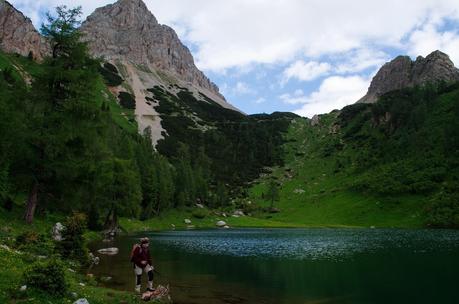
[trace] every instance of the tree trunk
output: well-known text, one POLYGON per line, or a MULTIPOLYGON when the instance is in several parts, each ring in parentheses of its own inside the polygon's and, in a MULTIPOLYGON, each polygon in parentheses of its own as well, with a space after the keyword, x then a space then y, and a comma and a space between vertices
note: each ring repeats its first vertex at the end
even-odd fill
POLYGON ((24 217, 27 224, 31 224, 33 222, 34 218, 34 214, 37 206, 38 198, 38 189, 39 187, 38 182, 35 182, 32 187, 29 194, 27 201, 26 212, 24 217))

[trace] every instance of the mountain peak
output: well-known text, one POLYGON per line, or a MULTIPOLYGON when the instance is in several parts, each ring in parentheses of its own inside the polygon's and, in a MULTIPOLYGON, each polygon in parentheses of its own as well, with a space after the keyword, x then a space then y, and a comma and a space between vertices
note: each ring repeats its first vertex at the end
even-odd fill
POLYGON ((94 13, 89 16, 86 22, 91 22, 94 17, 100 17, 101 12, 105 13, 110 12, 110 18, 114 18, 118 20, 122 26, 132 27, 139 26, 150 23, 153 24, 158 24, 157 20, 153 14, 149 11, 145 3, 141 0, 119 0, 119 1, 97 9, 94 13))
POLYGON ((142 0, 119 0, 118 2, 96 9, 81 26, 81 30, 84 34, 89 46, 91 54, 97 57, 103 57, 107 60, 122 60, 157 70, 164 71, 183 82, 209 91, 223 102, 224 98, 219 92, 218 87, 214 84, 196 67, 191 53, 187 47, 182 44, 174 30, 167 26, 159 24, 157 20, 142 0))
POLYGON ((383 66, 374 77, 371 83, 367 93, 363 98, 358 101, 364 103, 374 103, 382 95, 388 92, 414 86, 443 81, 449 82, 454 81, 459 81, 459 71, 450 59, 448 55, 436 49, 426 57, 418 56, 416 60, 412 61, 410 57, 406 56, 398 56, 394 59, 383 66))

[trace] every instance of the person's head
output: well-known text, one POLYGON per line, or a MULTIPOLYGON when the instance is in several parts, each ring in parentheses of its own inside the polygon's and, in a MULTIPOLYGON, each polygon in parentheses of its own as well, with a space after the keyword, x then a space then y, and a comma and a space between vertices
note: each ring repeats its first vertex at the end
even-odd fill
POLYGON ((147 248, 149 245, 149 239, 146 237, 144 237, 140 239, 140 243, 143 248, 147 248))

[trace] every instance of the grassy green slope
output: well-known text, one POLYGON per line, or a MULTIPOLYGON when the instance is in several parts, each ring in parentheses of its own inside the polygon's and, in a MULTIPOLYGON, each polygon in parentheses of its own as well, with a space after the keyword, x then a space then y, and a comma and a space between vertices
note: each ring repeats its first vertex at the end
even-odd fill
MULTIPOLYGON (((264 215, 273 220, 287 223, 318 226, 328 225, 392 227, 420 227, 428 223, 434 226, 454 227, 458 208, 453 199, 457 193, 457 123, 459 112, 459 90, 456 85, 409 90, 388 94, 376 105, 354 105, 337 112, 320 116, 320 124, 313 126, 307 119, 297 119, 291 124, 287 137, 285 166, 274 170, 273 174, 281 185, 280 201, 276 203, 281 210, 279 214, 264 215)), ((261 206, 269 206, 262 194, 267 192, 267 183, 271 176, 264 176, 250 189, 250 198, 261 206)))
MULTIPOLYGON (((305 119, 296 119, 291 126, 288 134, 287 155, 286 167, 275 168, 273 175, 277 177, 282 185, 280 192, 280 201, 274 204, 281 209, 280 213, 268 215, 272 220, 289 223, 293 226, 299 225, 314 226, 374 226, 397 227, 416 227, 421 225, 418 208, 412 208, 420 205, 421 197, 407 195, 389 199, 405 202, 401 204, 389 204, 386 197, 362 193, 348 189, 354 178, 346 173, 335 173, 335 158, 324 158, 321 154, 321 147, 328 135, 328 125, 325 121, 328 117, 323 117, 323 125, 317 128, 311 127, 309 121, 305 119)), ((267 181, 270 177, 264 177, 251 189, 250 194, 252 201, 266 207, 270 204, 262 198, 262 193, 267 192, 267 181)))

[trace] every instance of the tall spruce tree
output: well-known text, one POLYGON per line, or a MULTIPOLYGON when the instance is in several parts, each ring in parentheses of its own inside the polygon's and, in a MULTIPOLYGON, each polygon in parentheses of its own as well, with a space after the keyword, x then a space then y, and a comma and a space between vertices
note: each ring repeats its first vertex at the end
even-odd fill
POLYGON ((45 59, 43 72, 33 81, 27 110, 30 118, 28 122, 30 132, 28 140, 30 153, 25 160, 29 169, 30 188, 26 208, 25 219, 28 224, 33 221, 35 210, 42 195, 46 195, 46 200, 59 200, 66 196, 62 193, 69 188, 73 193, 75 188, 74 183, 84 183, 88 176, 88 170, 92 165, 88 162, 92 157, 92 146, 97 137, 96 133, 100 110, 95 103, 96 86, 99 76, 97 69, 99 63, 89 57, 86 44, 81 42, 77 27, 79 23, 78 19, 81 14, 81 7, 67 10, 65 5, 57 8, 55 17, 48 14, 48 22, 42 26, 41 30, 43 35, 50 41, 53 52, 52 57, 45 59))

